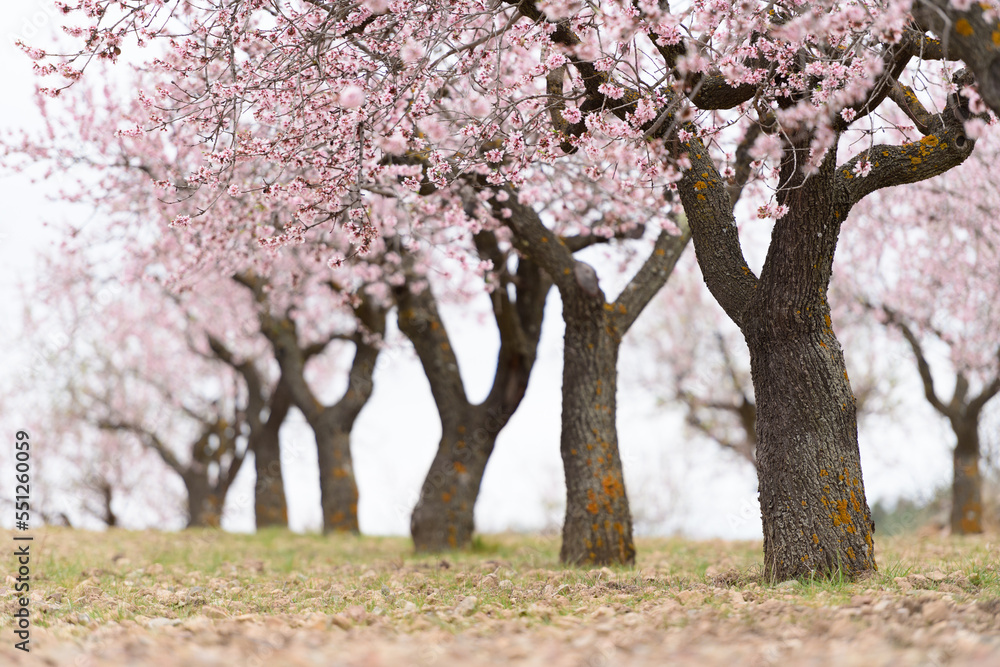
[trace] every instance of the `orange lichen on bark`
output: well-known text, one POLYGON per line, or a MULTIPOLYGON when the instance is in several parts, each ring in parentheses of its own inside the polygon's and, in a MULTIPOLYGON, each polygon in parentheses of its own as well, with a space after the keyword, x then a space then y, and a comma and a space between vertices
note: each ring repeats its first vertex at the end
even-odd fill
POLYGON ((970 22, 966 18, 962 18, 955 22, 954 28, 956 33, 963 37, 969 37, 975 32, 970 22))
POLYGON ((621 482, 613 474, 606 474, 602 480, 602 486, 606 496, 613 499, 622 495, 624 490, 621 482))
POLYGON ((453 467, 456 472, 461 474, 467 472, 466 466, 462 462, 456 461, 453 463, 453 467))
POLYGON ((588 489, 587 494, 588 498, 588 502, 586 506, 587 511, 592 514, 596 515, 599 510, 596 497, 596 493, 592 489, 588 489))

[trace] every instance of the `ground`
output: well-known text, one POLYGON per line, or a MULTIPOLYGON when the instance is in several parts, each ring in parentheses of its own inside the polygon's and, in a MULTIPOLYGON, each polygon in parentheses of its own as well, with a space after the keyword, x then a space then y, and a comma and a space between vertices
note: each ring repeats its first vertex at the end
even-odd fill
MULTIPOLYGON (((683 664, 702 665, 1000 665, 1000 552, 997 535, 953 539, 936 534, 882 539, 878 543, 879 573, 859 583, 792 581, 771 585, 760 581, 760 543, 663 539, 639 540, 636 568, 574 569, 558 565, 558 539, 533 536, 487 536, 477 540, 473 553, 414 557, 407 539, 302 535, 270 530, 254 536, 204 531, 177 533, 111 531, 104 533, 49 529, 36 531, 31 546, 30 655, 14 648, 15 577, 0 579, 0 665, 228 665, 539 665, 544 667, 683 664)), ((3 573, 14 572, 14 558, 3 556, 3 573)), ((0 531, 0 541, 14 546, 13 533, 0 531)))

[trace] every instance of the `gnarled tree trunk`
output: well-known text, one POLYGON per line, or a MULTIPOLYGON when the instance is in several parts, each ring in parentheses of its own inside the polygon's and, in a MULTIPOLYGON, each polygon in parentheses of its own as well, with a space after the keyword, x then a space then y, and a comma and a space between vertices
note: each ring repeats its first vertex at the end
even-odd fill
POLYGON ((487 463, 500 433, 523 399, 536 356, 546 298, 552 282, 533 261, 520 257, 514 276, 510 275, 506 254, 502 252, 493 232, 481 232, 475 236, 477 252, 499 269, 497 277, 500 284, 491 295, 500 341, 494 382, 485 400, 476 406, 468 400, 454 352, 430 287, 415 293, 407 283, 396 289, 399 327, 412 342, 428 379, 441 422, 442 434, 436 454, 411 517, 411 532, 416 550, 426 552, 469 548, 474 530, 474 509, 487 463), (513 298, 507 289, 511 284, 514 288, 513 298))
POLYGON ((483 423, 479 418, 479 410, 473 407, 465 410, 457 410, 442 417, 442 436, 435 456, 421 489, 419 499, 411 517, 411 534, 417 551, 435 551, 470 547, 474 528, 474 509, 487 463, 495 445, 497 437, 506 419, 492 417, 483 423))

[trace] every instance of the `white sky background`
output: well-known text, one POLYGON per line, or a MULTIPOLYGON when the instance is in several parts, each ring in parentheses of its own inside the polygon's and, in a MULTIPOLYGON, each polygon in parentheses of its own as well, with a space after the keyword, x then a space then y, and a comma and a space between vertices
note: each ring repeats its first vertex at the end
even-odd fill
MULTIPOLYGON (((627 337, 620 362, 618 407, 619 439, 627 487, 639 532, 682 533, 694 537, 757 538, 761 536, 754 470, 708 441, 691 437, 678 410, 657 407, 656 397, 628 372, 648 362, 647 354, 627 337)), ((375 377, 375 394, 356 424, 353 436, 353 454, 360 491, 359 516, 362 531, 371 534, 408 534, 409 515, 437 445, 440 427, 426 381, 413 353, 401 346, 386 353, 375 377)), ((561 306, 555 289, 549 298, 539 357, 525 400, 499 439, 486 473, 475 514, 480 531, 559 529, 564 498, 559 439, 562 338, 561 306)), ((948 483, 951 475, 950 432, 922 398, 912 359, 898 346, 899 366, 906 379, 900 408, 891 419, 872 420, 860 435, 868 501, 928 494, 935 486, 948 483)), ((82 213, 45 200, 54 183, 32 184, 27 176, 0 175, 0 290, 0 344, 5 351, 3 385, 30 362, 30 348, 40 342, 45 332, 26 332, 18 345, 20 310, 31 295, 19 292, 17 278, 33 271, 35 255, 50 239, 42 225, 45 220, 59 221, 82 213)), ((0 64, 5 92, 0 118, 2 128, 31 127, 35 121, 30 61, 12 45, 15 37, 44 42, 56 18, 48 0, 32 0, 5 7, 0 64)), ((293 530, 314 530, 320 527, 319 491, 314 441, 300 414, 294 411, 282 431, 283 462, 293 530)), ((483 397, 492 379, 498 340, 491 323, 481 326, 454 308, 443 311, 472 397, 483 397)), ((230 494, 224 526, 233 530, 252 530, 252 465, 248 461, 230 494)), ((11 442, 22 417, 11 402, 0 398, 0 421, 4 442, 11 442)), ((5 454, 0 464, 0 496, 9 496, 11 471, 5 454)), ((759 270, 764 251, 747 252, 753 269, 759 270)), ((766 229, 756 227, 757 240, 766 242, 766 229)), ((13 516, 2 516, 0 525, 12 526, 13 516)), ((42 442, 46 433, 32 433, 33 443, 42 442)), ((952 385, 942 376, 941 387, 952 385)), ((149 524, 163 525, 150 516, 149 524)))

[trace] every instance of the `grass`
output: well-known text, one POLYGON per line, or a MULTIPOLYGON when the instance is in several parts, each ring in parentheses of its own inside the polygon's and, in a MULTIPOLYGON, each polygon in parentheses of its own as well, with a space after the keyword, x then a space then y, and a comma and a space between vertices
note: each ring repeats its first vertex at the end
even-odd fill
MULTIPOLYGON (((661 539, 639 539, 636 567, 572 568, 558 563, 558 538, 524 535, 478 536, 470 552, 416 556, 405 538, 302 535, 272 529, 249 535, 204 531, 174 533, 112 531, 97 534, 54 528, 35 532, 31 562, 34 623, 41 627, 64 625, 86 628, 104 624, 207 616, 211 618, 325 614, 341 625, 364 624, 379 616, 405 630, 440 623, 458 631, 475 623, 474 615, 545 625, 596 613, 603 607, 639 612, 669 599, 683 606, 702 605, 729 615, 744 601, 758 603, 770 599, 808 606, 846 605, 860 596, 905 594, 909 591, 943 591, 958 599, 1000 601, 1000 567, 994 538, 893 537, 878 543, 880 572, 862 581, 802 580, 775 585, 762 582, 760 543, 661 539)), ((0 616, 0 628, 10 623, 10 612, 0 616)), ((10 594, 2 602, 13 609, 10 594)))

